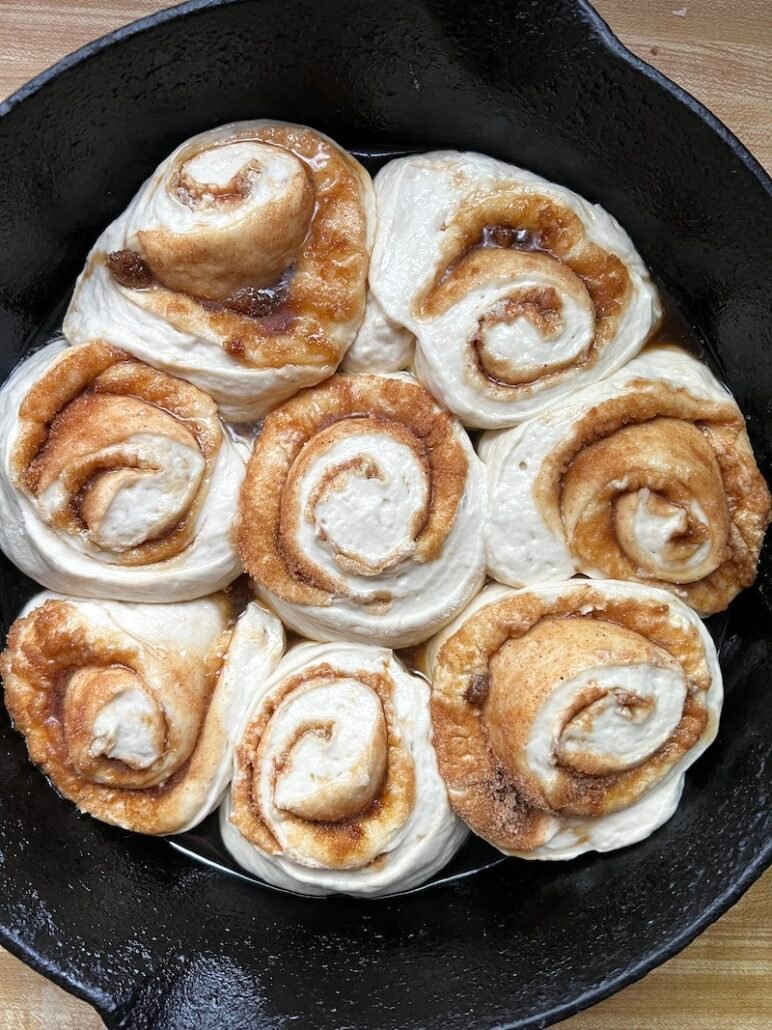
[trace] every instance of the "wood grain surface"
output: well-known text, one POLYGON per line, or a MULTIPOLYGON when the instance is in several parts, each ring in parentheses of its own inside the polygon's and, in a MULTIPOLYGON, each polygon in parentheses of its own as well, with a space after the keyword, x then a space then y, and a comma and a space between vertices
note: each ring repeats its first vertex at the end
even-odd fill
MULTIPOLYGON (((772 0, 596 0, 597 9, 629 48, 672 78, 701 100, 739 136, 768 170, 772 170, 772 0)), ((769 1030, 772 1026, 772 874, 771 870, 719 921, 680 954, 636 984, 560 1025, 563 1030, 769 1030)), ((0 0, 0 99, 64 55, 112 29, 167 5, 147 0, 0 0)), ((87 1004, 77 1001, 0 949, 0 1030, 95 1030, 103 1024, 87 1004)))

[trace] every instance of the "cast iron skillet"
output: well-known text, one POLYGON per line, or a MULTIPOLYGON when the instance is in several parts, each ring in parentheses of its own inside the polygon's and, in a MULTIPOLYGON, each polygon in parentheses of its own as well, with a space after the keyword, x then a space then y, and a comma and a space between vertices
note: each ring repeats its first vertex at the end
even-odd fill
MULTIPOLYGON (((772 469, 772 348, 769 178, 732 135, 693 99, 624 50, 586 2, 547 0, 264 0, 220 4, 199 0, 144 20, 83 49, 31 82, 0 108, 0 369, 3 375, 56 324, 65 297, 97 232, 123 208, 145 176, 176 143, 199 130, 230 120, 266 116, 309 123, 362 153, 454 146, 477 149, 523 165, 601 202, 620 219, 675 299, 748 416, 751 437, 767 479, 772 469)), ((720 627, 728 698, 718 740, 690 773, 681 808, 663 829, 638 846, 565 864, 508 861, 479 874, 406 897, 371 903, 342 899, 311 901, 263 889, 183 855, 162 841, 130 835, 77 815, 30 765, 4 714, 0 723, 0 941, 31 965, 96 1006, 109 1026, 167 1030, 288 1026, 421 1028, 543 1027, 605 997, 677 952, 735 901, 770 862, 769 775, 772 562, 766 549, 758 586, 740 597, 720 627)), ((3 618, 6 628, 34 587, 5 561, 0 568, 3 618)))

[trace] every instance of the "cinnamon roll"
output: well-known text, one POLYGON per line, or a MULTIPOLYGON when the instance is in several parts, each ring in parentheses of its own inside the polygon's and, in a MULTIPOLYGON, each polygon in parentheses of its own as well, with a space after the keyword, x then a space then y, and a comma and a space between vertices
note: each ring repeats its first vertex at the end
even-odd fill
MULTIPOLYGON (((216 807, 232 773, 232 741, 251 696, 252 683, 228 675, 228 658, 221 674, 234 616, 232 602, 223 594, 183 603, 149 605, 79 599, 45 592, 32 599, 12 627, 0 663, 5 690, 5 701, 16 728, 25 736, 30 757, 59 791, 82 811, 110 824, 149 834, 174 834, 194 826, 216 807)), ((258 682, 272 672, 283 650, 283 631, 278 619, 253 605, 238 626, 250 635, 253 675, 258 682)))
POLYGON ((489 469, 489 512, 486 529, 489 569, 493 578, 512 585, 566 578, 578 571, 590 576, 642 581, 670 590, 703 615, 723 610, 737 593, 754 581, 760 548, 770 517, 770 494, 755 462, 742 415, 734 400, 700 361, 673 347, 650 349, 605 381, 577 394, 569 403, 519 427, 483 437, 479 450, 489 469))
POLYGON ((389 319, 415 333, 417 344, 415 363, 418 378, 469 427, 494 428, 513 425, 553 405, 575 390, 607 376, 638 352, 660 318, 660 303, 648 272, 629 238, 611 215, 565 188, 552 184, 532 173, 479 154, 444 151, 402 158, 389 163, 376 177, 378 224, 370 271, 371 290, 389 319))
POLYGON ((49 588, 85 596, 161 602, 194 598, 224 587, 241 573, 231 530, 249 446, 235 440, 221 424, 213 400, 197 388, 135 360, 120 349, 99 341, 72 348, 55 340, 19 366, 0 391, 0 546, 22 571, 49 588))
POLYGON ((151 364, 195 383, 216 400, 224 417, 232 421, 253 421, 304 386, 321 381, 334 372, 357 331, 364 312, 367 269, 374 225, 374 197, 370 176, 360 164, 327 137, 307 127, 263 120, 234 123, 200 134, 182 144, 159 166, 125 211, 97 240, 78 283, 64 323, 65 334, 74 342, 103 337, 151 364))
POLYGON ((715 648, 699 617, 665 591, 632 583, 577 580, 516 590, 490 586, 430 646, 428 657, 433 679, 432 714, 438 759, 453 808, 475 832, 504 852, 525 858, 569 859, 590 850, 607 851, 642 840, 672 816, 681 796, 685 772, 716 736, 722 700, 722 681, 715 648))
POLYGON ((485 562, 481 528, 485 507, 484 472, 462 427, 414 380, 406 374, 380 375, 337 375, 321 386, 309 389, 269 414, 250 460, 239 508, 238 545, 244 566, 257 583, 259 594, 293 630, 317 640, 350 639, 403 648, 427 638, 464 606, 483 584, 485 562))
POLYGON ((304 644, 291 649, 271 677, 262 684, 238 737, 233 784, 221 811, 221 835, 237 863, 271 884, 306 894, 340 893, 374 896, 410 889, 427 879, 450 859, 466 836, 466 828, 452 814, 431 742, 428 684, 410 673, 384 648, 346 643, 304 644))

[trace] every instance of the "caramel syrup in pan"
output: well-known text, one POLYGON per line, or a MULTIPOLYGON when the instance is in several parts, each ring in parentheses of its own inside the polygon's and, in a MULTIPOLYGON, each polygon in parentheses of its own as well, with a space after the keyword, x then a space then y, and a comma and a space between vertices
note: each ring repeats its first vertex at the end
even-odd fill
MULTIPOLYGON (((219 814, 217 810, 194 829, 167 839, 169 846, 193 859, 264 887, 268 886, 238 866, 231 858, 223 844, 219 830, 219 814)), ((696 327, 690 325, 662 284, 657 282, 665 306, 661 326, 647 346, 665 343, 676 344, 706 361, 723 381, 723 369, 710 344, 702 340, 696 327)), ((416 893, 440 884, 455 881, 498 864, 506 860, 497 850, 472 835, 451 862, 428 882, 406 893, 416 893)), ((71 290, 50 309, 49 316, 17 352, 4 351, 5 361, 0 371, 6 376, 15 364, 46 343, 59 331, 70 298, 71 290)), ((374 175, 389 160, 414 152, 409 149, 352 148, 350 152, 374 175)), ((28 597, 37 591, 33 583, 23 598, 20 592, 14 592, 14 596, 3 598, 3 621, 8 627, 28 597)), ((706 623, 719 648, 724 644, 728 623, 727 612, 709 618, 706 623)), ((424 645, 399 651, 399 657, 410 670, 421 672, 424 645)))

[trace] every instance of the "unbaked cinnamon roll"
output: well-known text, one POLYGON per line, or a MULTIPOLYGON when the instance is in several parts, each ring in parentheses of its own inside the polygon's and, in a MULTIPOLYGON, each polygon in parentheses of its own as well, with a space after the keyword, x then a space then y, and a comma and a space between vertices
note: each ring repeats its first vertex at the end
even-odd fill
POLYGON ((578 571, 593 577, 636 580, 667 588, 704 615, 723 610, 737 593, 754 581, 760 548, 770 517, 770 494, 755 462, 742 415, 733 399, 700 361, 673 347, 648 350, 605 381, 575 395, 569 402, 519 427, 483 437, 479 448, 489 472, 489 512, 486 529, 489 568, 493 578, 512 585, 566 578, 578 571))
POLYGON ((241 494, 238 529, 239 552, 262 597, 290 627, 305 636, 320 640, 349 639, 401 647, 420 642, 449 621, 482 586, 485 560, 481 529, 485 506, 483 470, 462 427, 409 375, 336 375, 325 384, 305 391, 269 414, 255 447, 241 494))
POLYGON ((525 858, 569 859, 590 850, 607 851, 644 839, 673 815, 680 799, 685 772, 716 736, 722 700, 722 682, 715 646, 697 615, 664 591, 631 583, 578 580, 517 590, 490 586, 429 646, 428 659, 433 679, 432 714, 438 758, 453 808, 475 832, 504 852, 525 858))
POLYGON ((378 224, 370 271, 370 288, 389 319, 415 333, 417 344, 415 363, 418 378, 469 427, 494 428, 513 425, 553 405, 575 390, 607 376, 638 352, 660 317, 660 303, 648 273, 630 239, 611 215, 565 188, 551 183, 529 172, 479 154, 444 151, 396 159, 376 176, 378 224))
POLYGON ((82 811, 111 824, 149 834, 173 834, 194 826, 216 807, 232 774, 232 743, 256 684, 273 672, 283 650, 283 631, 278 619, 253 604, 245 617, 251 644, 253 681, 231 677, 226 656, 235 610, 224 593, 183 603, 148 605, 78 599, 45 592, 32 599, 12 627, 0 663, 7 706, 16 728, 24 735, 31 760, 40 767, 56 789, 82 811))
POLYGON ((131 358, 126 352, 99 341, 72 348, 56 340, 19 365, 0 392, 0 546, 22 571, 49 588, 78 595, 158 602, 195 598, 224 587, 241 573, 232 530, 249 445, 235 440, 220 422, 214 402, 199 389, 131 358))
POLYGON ((342 893, 371 896, 401 892, 422 883, 449 861, 466 836, 466 828, 451 812, 431 741, 428 686, 422 678, 409 674, 387 649, 348 643, 304 644, 290 651, 270 678, 261 684, 252 709, 239 734, 232 787, 221 811, 221 835, 237 863, 271 884, 306 894, 342 893))
POLYGON ((306 127, 268 120, 233 123, 201 134, 183 143, 159 166, 125 211, 97 240, 78 283, 64 323, 65 334, 75 342, 101 337, 122 347, 147 362, 197 384, 216 400, 224 417, 232 421, 252 421, 302 387, 319 382, 334 372, 356 333, 364 313, 366 279, 374 222, 374 197, 369 173, 328 137, 306 127))

